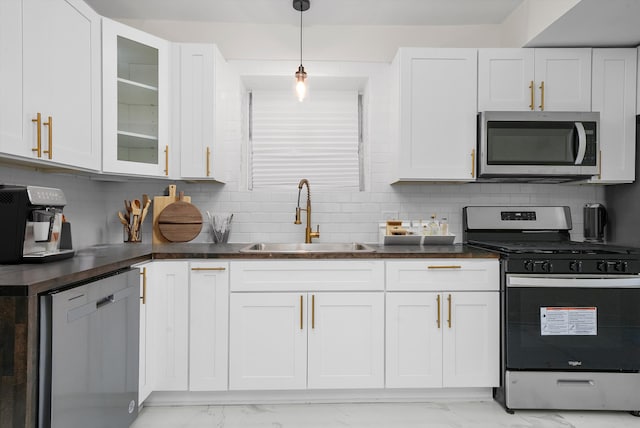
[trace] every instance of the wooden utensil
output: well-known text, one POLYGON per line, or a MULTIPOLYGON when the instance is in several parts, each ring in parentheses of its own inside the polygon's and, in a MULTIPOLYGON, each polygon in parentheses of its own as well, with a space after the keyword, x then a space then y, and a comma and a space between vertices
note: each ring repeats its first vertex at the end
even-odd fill
POLYGON ((158 218, 158 227, 160 232, 165 239, 171 242, 188 242, 195 238, 200 232, 202 228, 202 216, 197 207, 182 198, 166 207, 160 214, 158 218))

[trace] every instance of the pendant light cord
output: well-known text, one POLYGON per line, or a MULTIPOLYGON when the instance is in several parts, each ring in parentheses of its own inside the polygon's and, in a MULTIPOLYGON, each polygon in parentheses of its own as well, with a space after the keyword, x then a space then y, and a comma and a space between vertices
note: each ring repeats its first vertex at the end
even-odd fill
POLYGON ((303 5, 301 1, 300 8, 300 65, 302 65, 303 39, 303 29, 302 31, 303 19, 302 15, 303 13, 303 5))

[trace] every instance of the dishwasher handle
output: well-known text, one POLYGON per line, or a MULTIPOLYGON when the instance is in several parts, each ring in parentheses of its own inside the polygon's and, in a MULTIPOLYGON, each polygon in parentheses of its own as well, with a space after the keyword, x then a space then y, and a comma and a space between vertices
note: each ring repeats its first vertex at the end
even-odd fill
POLYGON ((110 295, 105 297, 101 299, 96 302, 96 308, 99 309, 104 306, 115 302, 114 295, 112 294, 110 295))

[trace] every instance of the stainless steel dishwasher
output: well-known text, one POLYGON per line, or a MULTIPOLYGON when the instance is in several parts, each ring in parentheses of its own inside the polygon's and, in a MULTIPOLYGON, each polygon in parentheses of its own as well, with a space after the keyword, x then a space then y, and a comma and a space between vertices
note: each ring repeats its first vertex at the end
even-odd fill
POLYGON ((129 269, 61 291, 54 292, 40 296, 40 335, 39 358, 38 428, 128 428, 137 416, 139 334, 139 271, 129 269))

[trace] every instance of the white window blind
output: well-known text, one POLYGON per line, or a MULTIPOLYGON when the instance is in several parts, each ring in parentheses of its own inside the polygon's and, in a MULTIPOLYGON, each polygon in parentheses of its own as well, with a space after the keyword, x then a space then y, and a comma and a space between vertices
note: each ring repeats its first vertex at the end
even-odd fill
POLYGON ((250 106, 250 187, 254 189, 284 187, 289 188, 298 184, 301 178, 307 178, 313 187, 334 187, 359 189, 361 164, 359 155, 360 149, 360 117, 359 96, 357 91, 317 91, 300 103, 291 91, 252 91, 250 106))

